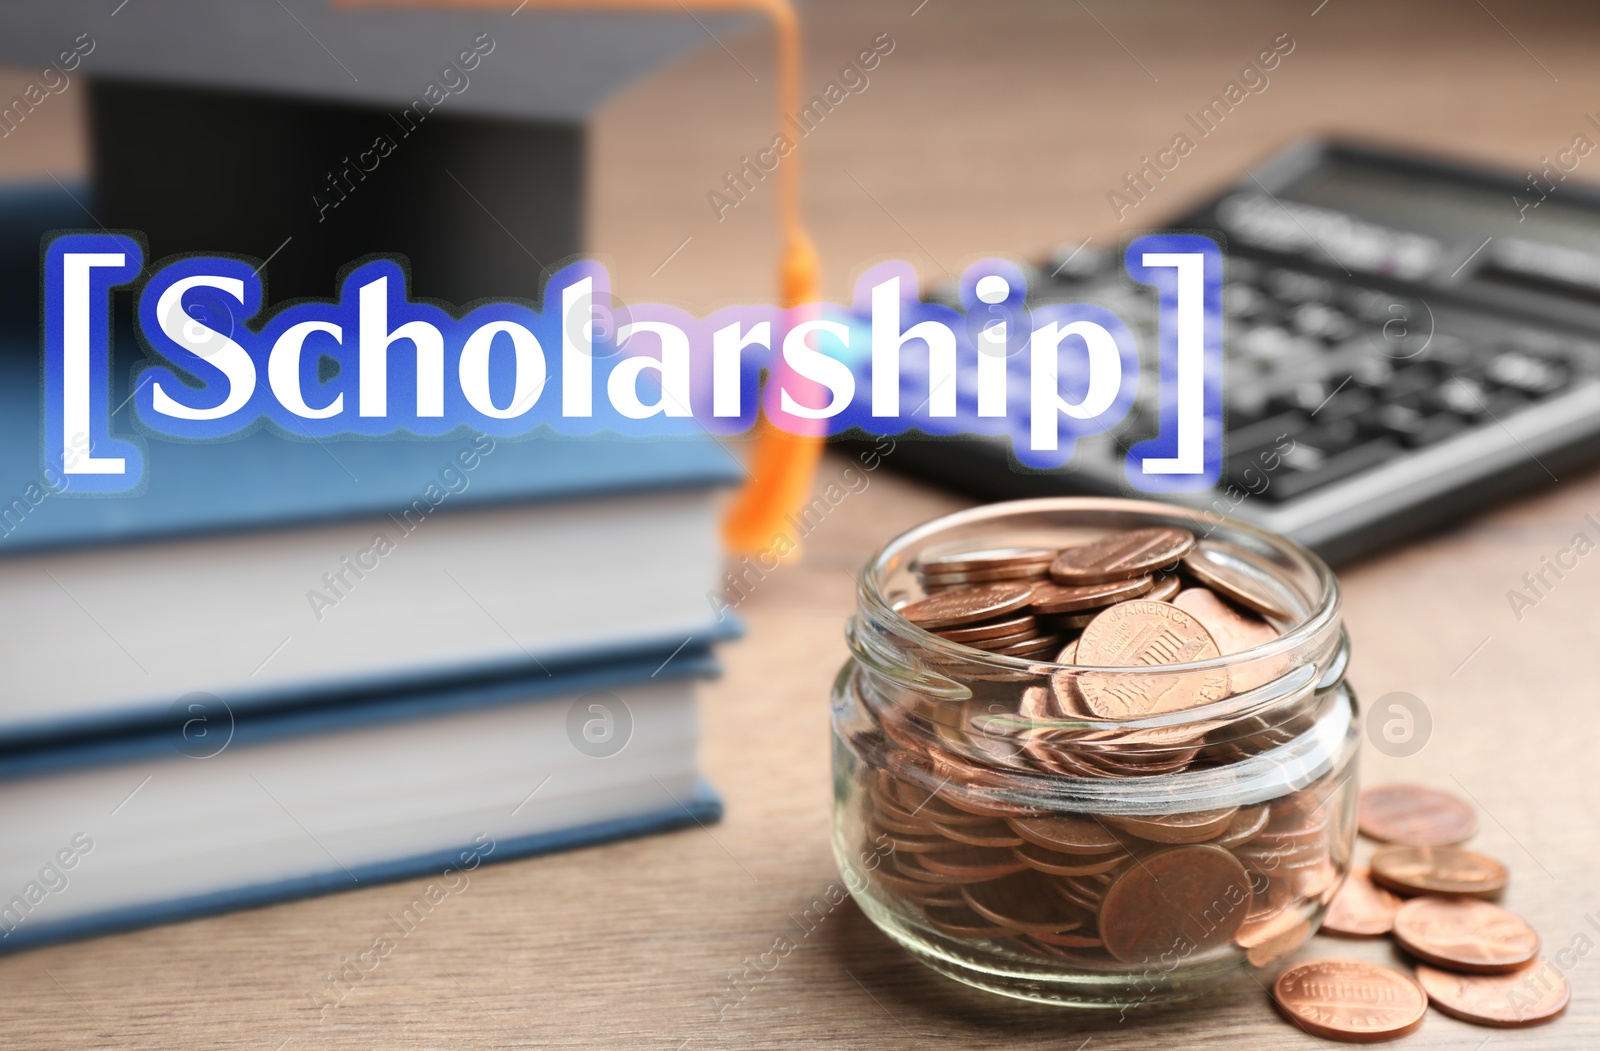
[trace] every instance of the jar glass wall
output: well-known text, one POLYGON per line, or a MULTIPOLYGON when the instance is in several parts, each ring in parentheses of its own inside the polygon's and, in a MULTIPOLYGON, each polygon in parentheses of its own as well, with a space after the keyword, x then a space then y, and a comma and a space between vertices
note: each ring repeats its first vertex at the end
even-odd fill
POLYGON ((1298 545, 1245 525, 1215 522, 1194 510, 1142 501, 1062 497, 995 505, 938 519, 895 539, 873 558, 864 572, 847 635, 852 655, 835 682, 833 703, 836 860, 867 917, 924 963, 958 980, 1007 995, 1067 1005, 1115 1007, 1185 998, 1205 991, 1242 966, 1267 966, 1309 938, 1349 869, 1355 831, 1357 702, 1343 678, 1348 655, 1335 578, 1322 562, 1298 545), (975 649, 919 628, 895 611, 925 594, 915 570, 920 561, 954 552, 1017 546, 1060 550, 1118 532, 1174 526, 1204 538, 1204 551, 1272 609, 1270 641, 1204 660, 1133 667, 1095 667, 975 649), (1185 704, 1147 704, 1152 697, 1187 697, 1185 704))

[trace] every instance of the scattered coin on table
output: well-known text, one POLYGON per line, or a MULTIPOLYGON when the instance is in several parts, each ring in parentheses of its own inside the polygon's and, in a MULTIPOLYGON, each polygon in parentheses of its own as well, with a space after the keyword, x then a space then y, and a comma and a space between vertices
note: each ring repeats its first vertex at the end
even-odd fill
POLYGON ((1381 842, 1414 846, 1439 846, 1460 844, 1471 838, 1477 830, 1476 814, 1471 805, 1451 793, 1412 784, 1389 784, 1365 789, 1359 796, 1358 825, 1362 833, 1381 842))

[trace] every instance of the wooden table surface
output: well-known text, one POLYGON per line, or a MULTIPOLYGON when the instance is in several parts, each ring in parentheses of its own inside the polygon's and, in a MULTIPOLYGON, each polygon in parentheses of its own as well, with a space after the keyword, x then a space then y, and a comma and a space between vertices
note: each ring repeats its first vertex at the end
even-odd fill
MULTIPOLYGON (((137 1048, 884 1047, 1126 1048, 1307 1047, 1322 1043, 1283 1024, 1249 976, 1198 1007, 1136 1013, 1126 1021, 1034 1007, 973 992, 911 962, 846 902, 805 935, 795 919, 837 880, 829 848, 829 682, 845 655, 840 629, 852 605, 852 572, 893 533, 964 503, 878 470, 807 538, 803 558, 768 577, 740 607, 750 636, 725 648, 726 677, 704 690, 704 765, 728 802, 721 825, 483 869, 335 1009, 319 1015, 310 994, 422 884, 395 884, 0 958, 0 1046, 137 1048), (799 946, 759 982, 732 981, 783 934, 799 946)), ((809 81, 819 85, 882 32, 897 42, 863 94, 851 96, 805 144, 809 210, 836 297, 866 264, 899 255, 934 277, 984 252, 1032 253, 1068 236, 1117 237, 1104 192, 1281 32, 1297 41, 1263 94, 1249 98, 1133 215, 1150 224, 1297 134, 1333 127, 1471 154, 1520 171, 1570 143, 1600 100, 1594 15, 1571 6, 1464 0, 1397 6, 1357 0, 1188 4, 1159 0, 978 3, 809 2, 809 81)), ((1412 758, 1362 757, 1368 783, 1405 778, 1469 793, 1482 808, 1478 845, 1514 870, 1507 904, 1533 922, 1574 986, 1570 1013, 1555 1025, 1516 1032, 1476 1029, 1434 1013, 1404 1047, 1600 1047, 1600 909, 1594 817, 1600 810, 1600 662, 1595 661, 1600 560, 1586 560, 1519 620, 1506 594, 1600 509, 1600 478, 1590 473, 1343 572, 1355 686, 1367 700, 1406 690, 1431 709, 1432 739, 1412 758)), ((760 190, 718 223, 704 197, 741 156, 769 142, 767 43, 759 35, 724 42, 614 102, 596 123, 592 236, 628 296, 709 305, 766 295, 773 251, 771 194, 760 190)), ((9 174, 78 159, 71 92, 24 129, 34 145, 0 144, 0 167, 9 174)), ((1301 953, 1388 958, 1388 947, 1316 938, 1301 953)), ((819 481, 837 478, 848 462, 830 458, 819 481)))

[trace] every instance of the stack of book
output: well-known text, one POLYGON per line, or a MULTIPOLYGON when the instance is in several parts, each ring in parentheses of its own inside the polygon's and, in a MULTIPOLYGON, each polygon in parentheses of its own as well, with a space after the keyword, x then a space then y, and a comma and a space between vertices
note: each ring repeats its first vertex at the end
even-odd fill
POLYGON ((718 490, 739 480, 735 461, 711 440, 508 440, 464 432, 448 440, 302 441, 263 431, 224 444, 147 441, 148 489, 135 497, 75 497, 40 455, 38 351, 15 340, 0 350, 0 651, 6 671, 0 721, 0 950, 478 864, 717 818, 721 804, 698 774, 694 682, 716 671, 709 649, 736 627, 707 601, 719 579, 718 490))

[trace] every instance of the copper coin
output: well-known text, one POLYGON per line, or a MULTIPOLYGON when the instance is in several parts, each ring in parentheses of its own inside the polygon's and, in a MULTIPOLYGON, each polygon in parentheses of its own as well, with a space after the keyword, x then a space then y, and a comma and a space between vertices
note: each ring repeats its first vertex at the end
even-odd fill
POLYGON ((1048 579, 1048 561, 1033 564, 979 571, 923 574, 919 579, 925 588, 994 582, 1026 580, 1031 581, 1048 579))
POLYGON ((1536 932, 1517 915, 1492 903, 1468 899, 1454 900, 1424 897, 1408 901, 1398 910, 1394 922, 1394 937, 1402 948, 1423 961, 1447 969, 1482 974, 1495 974, 1519 970, 1532 961, 1538 953, 1541 942, 1536 932))
POLYGON ((1112 877, 1104 874, 1093 874, 1084 876, 1062 877, 1056 885, 1057 892, 1068 901, 1092 915, 1097 914, 1101 907, 1106 893, 1112 883, 1112 877))
POLYGON ((1266 616, 1287 619, 1291 616, 1283 602, 1264 581, 1276 576, 1271 569, 1258 565, 1243 553, 1211 541, 1201 541, 1183 559, 1183 568, 1199 581, 1231 601, 1266 616))
POLYGON ((1293 909, 1285 908, 1256 919, 1247 921, 1235 935, 1235 944, 1246 951, 1247 961, 1254 967, 1264 967, 1288 955, 1310 938, 1315 929, 1312 921, 1293 909))
POLYGON ((1253 840, 1266 826, 1271 816, 1271 809, 1265 803, 1241 808, 1234 816, 1227 827, 1215 841, 1215 845, 1230 848, 1240 846, 1253 840))
POLYGON ((1015 616, 968 626, 938 630, 934 633, 950 641, 964 643, 1012 635, 1018 635, 1034 628, 1037 622, 1035 617, 1029 614, 1015 616))
POLYGON ((1375 1042, 1397 1038, 1416 1030, 1424 1021, 1428 998, 1422 987, 1413 979, 1392 968, 1363 961, 1343 959, 1325 959, 1304 963, 1288 969, 1276 979, 1272 991, 1275 1004, 1289 1020, 1315 1037, 1352 1042, 1375 1042))
POLYGON ((1155 574, 1151 590, 1141 597, 1155 601, 1170 601, 1180 590, 1182 586, 1182 580, 1177 574, 1170 573, 1166 574, 1155 574))
POLYGON ((1055 634, 1020 640, 1001 647, 986 647, 986 652, 1002 656, 1020 657, 1053 656, 1059 651, 1062 645, 1062 636, 1055 634))
POLYGON ((1095 935, 1078 931, 1077 932, 1054 934, 1030 934, 1030 940, 1053 947, 1081 949, 1093 949, 1103 947, 1103 942, 1095 935))
POLYGON ((982 621, 1018 611, 1026 607, 1031 599, 1032 587, 1025 583, 1008 582, 966 587, 943 592, 908 604, 897 611, 905 619, 925 629, 950 627, 982 621))
POLYGON ((1323 919, 1322 928, 1323 933, 1348 937, 1374 937, 1388 934, 1393 928, 1395 915, 1402 904, 1401 899, 1373 883, 1368 869, 1363 865, 1353 869, 1331 903, 1323 919))
POLYGON ((933 875, 966 882, 995 879, 1026 869, 1027 865, 1006 851, 952 845, 945 851, 915 856, 915 862, 924 871, 933 875))
POLYGON ((998 819, 983 825, 966 825, 933 823, 933 827, 948 840, 964 845, 991 848, 1010 848, 1022 845, 1023 841, 1007 824, 998 819))
POLYGON ((1123 719, 1182 710, 1225 698, 1229 691, 1228 673, 1223 669, 1181 674, 1162 673, 1159 666, 1211 659, 1221 655, 1216 643, 1196 617, 1168 603, 1137 599, 1115 605, 1098 616, 1082 631, 1076 662, 1089 667, 1152 668, 1150 675, 1083 673, 1076 682, 1089 710, 1102 718, 1123 719))
POLYGON ((1064 664, 1075 664, 1076 662, 1079 640, 1075 639, 1059 652, 1055 658, 1055 663, 1064 664))
POLYGON ((1032 869, 996 880, 963 886, 962 894, 969 907, 986 919, 1009 928, 1029 933, 1058 934, 1074 931, 1086 924, 1084 915, 1063 901, 1049 877, 1032 869))
POLYGON ((1180 844, 1205 842, 1219 836, 1230 824, 1238 810, 1237 806, 1223 809, 1154 816, 1108 816, 1105 820, 1110 824, 1142 839, 1154 842, 1180 844))
POLYGON ((934 903, 952 905, 964 904, 956 887, 934 884, 924 880, 907 877, 889 869, 886 865, 881 864, 870 872, 869 880, 893 892, 899 896, 921 904, 934 903))
POLYGON ((1097 584, 1071 586, 1048 582, 1035 585, 1031 607, 1034 612, 1042 614, 1063 614, 1099 608, 1127 599, 1141 596, 1151 589, 1153 582, 1147 575, 1128 579, 1097 584))
POLYGON ((1111 853, 1091 855, 1070 854, 1049 849, 1033 843, 1026 843, 1014 849, 1014 854, 1031 868, 1053 875, 1068 876, 1094 875, 1113 872, 1129 861, 1133 855, 1121 850, 1111 853))
POLYGON ((1457 847, 1392 846, 1377 852, 1371 860, 1372 877, 1375 882, 1401 895, 1430 895, 1454 897, 1498 898, 1506 886, 1509 874, 1503 864, 1484 855, 1457 847))
POLYGON ((1474 808, 1464 800, 1451 793, 1416 785, 1391 784, 1366 789, 1361 792, 1358 807, 1358 825, 1361 833, 1383 842, 1420 846, 1455 845, 1470 839, 1478 829, 1474 808))
POLYGON ((964 903, 950 906, 934 905, 924 906, 923 913, 928 924, 940 932, 959 939, 986 939, 1008 937, 1021 932, 1008 927, 996 924, 976 914, 964 903))
POLYGON ((1172 604, 1194 615, 1206 629, 1224 655, 1238 653, 1276 640, 1280 635, 1270 624, 1252 615, 1247 617, 1221 600, 1212 592, 1203 588, 1191 588, 1180 591, 1172 600, 1172 604))
POLYGON ((927 557, 919 560, 916 567, 918 573, 927 574, 956 573, 1000 569, 1053 561, 1059 551, 1052 549, 1021 547, 1002 547, 927 557))
POLYGON ((1091 818, 1052 814, 1025 818, 1012 818, 1009 823, 1019 836, 1027 841, 1057 852, 1081 855, 1098 855, 1123 848, 1120 840, 1101 823, 1091 818))
POLYGON ((1119 532, 1061 551, 1050 566, 1050 575, 1057 583, 1076 585, 1100 583, 1142 576, 1153 570, 1173 564, 1184 556, 1196 544, 1193 535, 1186 530, 1162 527, 1119 532))
POLYGON ((1435 1007, 1447 1014, 1474 1024, 1505 1028, 1532 1026, 1553 1020, 1565 1011, 1570 1000, 1570 987, 1561 972, 1547 961, 1541 961, 1523 970, 1501 975, 1460 975, 1420 965, 1415 974, 1435 1007))
POLYGON ((1024 629, 1003 635, 967 641, 962 644, 973 648, 991 651, 999 650, 1039 638, 1039 629, 1035 626, 1030 626, 1024 629))
POLYGON ((1173 847, 1147 855, 1123 871, 1106 891, 1099 912, 1099 932, 1108 952, 1124 964, 1154 961, 1164 953, 1179 952, 1203 956, 1207 949, 1230 942, 1248 916, 1253 899, 1248 873, 1229 851, 1207 845, 1173 847))
MULTIPOLYGON (((1073 942, 1073 947, 1066 947, 1053 944, 1042 935, 1026 935, 1019 939, 1019 944, 1028 951, 1050 959, 1064 961, 1078 968, 1099 968, 1104 966, 1105 958, 1102 953, 1094 950, 1099 948, 1099 940, 1086 937, 1082 938, 1081 942, 1089 943, 1087 947, 1079 947, 1080 942, 1073 942)), ((1053 937, 1072 939, 1079 936, 1070 934, 1053 937)))

